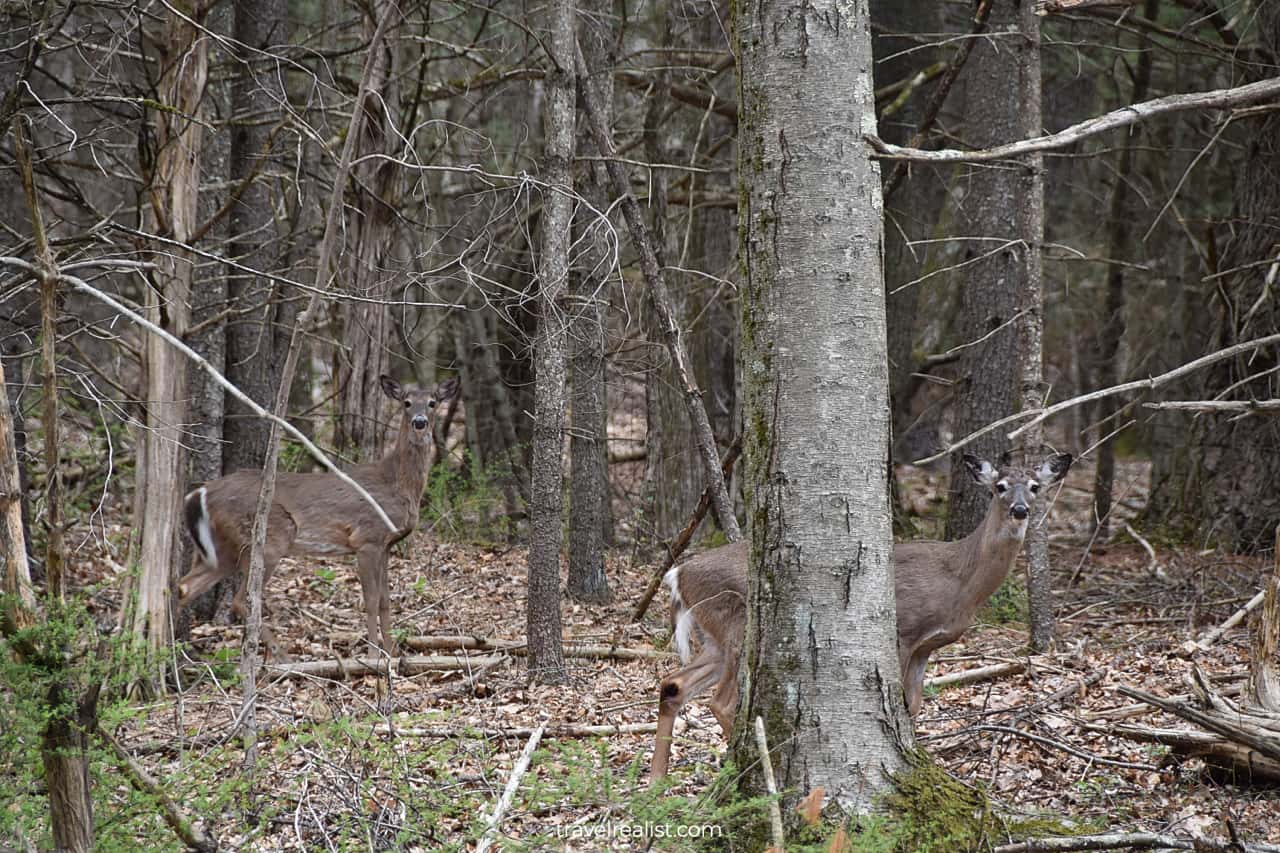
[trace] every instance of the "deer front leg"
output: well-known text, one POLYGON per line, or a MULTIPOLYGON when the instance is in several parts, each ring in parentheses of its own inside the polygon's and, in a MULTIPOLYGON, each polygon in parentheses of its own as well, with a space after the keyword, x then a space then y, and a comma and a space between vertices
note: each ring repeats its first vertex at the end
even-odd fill
POLYGON ((391 639, 389 597, 386 588, 386 565, 387 553, 381 546, 367 545, 357 551, 358 574, 363 594, 369 644, 375 648, 380 648, 393 658, 397 652, 391 639))

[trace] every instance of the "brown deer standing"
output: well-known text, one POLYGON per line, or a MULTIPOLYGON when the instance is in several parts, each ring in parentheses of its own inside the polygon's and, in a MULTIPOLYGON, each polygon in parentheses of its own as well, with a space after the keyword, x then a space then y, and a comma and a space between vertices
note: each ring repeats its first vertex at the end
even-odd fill
MULTIPOLYGON (((310 556, 355 554, 365 607, 369 642, 394 656, 396 651, 391 632, 388 562, 390 548, 415 530, 433 445, 432 424, 438 405, 457 395, 459 380, 451 377, 432 391, 404 388, 388 376, 381 376, 380 383, 385 395, 403 406, 399 433, 394 447, 381 460, 354 466, 347 473, 372 495, 397 528, 390 531, 367 501, 332 473, 278 473, 268 521, 264 559, 264 588, 279 560, 285 555, 310 556)), ((197 547, 192 570, 178 582, 179 609, 222 579, 239 574, 240 582, 232 607, 242 620, 247 613, 245 598, 252 525, 261 483, 261 472, 240 471, 207 483, 189 493, 184 500, 185 527, 197 547)), ((275 654, 274 641, 266 625, 261 629, 269 650, 275 654)))
MULTIPOLYGON (((909 711, 914 717, 921 705, 925 667, 932 652, 957 640, 972 623, 977 610, 1007 576, 1024 541, 1032 506, 1040 492, 1063 477, 1073 461, 1070 453, 1051 456, 1035 470, 1012 468, 998 470, 988 462, 965 453, 964 462, 973 479, 992 491, 992 499, 982 525, 960 541, 913 541, 895 545, 893 553, 898 631, 898 651, 904 692, 909 711)), ((675 717, 687 702, 714 686, 710 707, 727 737, 731 728, 738 700, 737 676, 746 620, 748 542, 739 542, 705 552, 670 570, 663 580, 671 591, 674 640, 685 666, 661 680, 656 742, 651 768, 651 781, 666 776, 675 717), (701 644, 698 654, 692 655, 691 640, 696 634, 701 644)))

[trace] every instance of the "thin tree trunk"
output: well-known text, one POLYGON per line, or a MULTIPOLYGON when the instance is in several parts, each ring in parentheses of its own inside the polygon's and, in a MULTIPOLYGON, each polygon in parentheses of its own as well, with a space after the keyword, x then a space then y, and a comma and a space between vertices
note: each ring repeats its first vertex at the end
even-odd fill
POLYGON ((542 684, 559 683, 566 679, 561 628, 559 581, 563 506, 563 473, 562 469, 567 325, 563 302, 568 282, 572 208, 572 165, 574 138, 574 5, 572 0, 555 0, 549 13, 550 48, 546 111, 544 120, 545 158, 539 293, 540 315, 535 350, 536 374, 531 502, 530 507, 531 535, 528 564, 527 628, 530 678, 542 684))
MULTIPOLYGON (((94 848, 93 808, 86 739, 96 726, 97 687, 90 687, 79 700, 74 694, 75 681, 62 676, 67 649, 35 649, 46 658, 51 677, 41 735, 41 757, 50 807, 50 824, 55 848, 73 853, 88 853, 94 848)), ((61 477, 58 463, 60 450, 56 355, 57 282, 58 272, 44 227, 24 119, 15 124, 15 153, 28 204, 41 298, 41 356, 43 396, 44 457, 47 481, 45 496, 47 533, 45 556, 47 585, 46 618, 59 617, 65 599, 64 574, 65 555, 61 513, 61 477)), ((17 568, 14 586, 21 599, 23 583, 17 568)), ((6 592, 10 586, 6 569, 6 592)))
MULTIPOLYGON (((887 498, 889 414, 880 173, 861 137, 875 126, 869 13, 866 4, 810 3, 803 26, 796 26, 789 6, 740 6, 735 24, 740 58, 739 174, 742 182, 743 350, 745 492, 752 537, 748 624, 732 755, 741 769, 758 766, 751 721, 763 716, 780 787, 793 799, 821 786, 841 810, 867 812, 892 771, 903 767, 902 750, 911 740, 896 655, 890 513, 887 498)), ((759 793, 759 772, 744 772, 745 788, 759 793)))
POLYGON ((718 453, 699 389, 691 370, 687 351, 670 294, 624 168, 617 158, 617 150, 608 127, 603 120, 604 109, 598 102, 591 87, 582 89, 583 105, 593 129, 597 145, 603 154, 615 194, 620 195, 622 209, 638 253, 642 273, 658 314, 663 338, 681 384, 685 406, 692 424, 706 480, 712 492, 712 501, 716 517, 730 542, 741 540, 741 532, 733 511, 733 503, 725 486, 718 453))
POLYGON ((21 505, 22 490, 14 437, 15 433, 7 389, 3 362, 0 360, 0 557, 4 562, 3 586, 0 593, 4 596, 0 613, 0 635, 7 636, 15 630, 27 627, 33 620, 35 601, 28 559, 25 530, 23 524, 21 505))
MULTIPOLYGON (((183 488, 219 478, 223 472, 223 427, 226 404, 223 390, 205 371, 195 370, 189 374, 190 414, 188 471, 183 488)), ((210 85, 204 104, 202 119, 220 130, 209 137, 202 151, 206 176, 203 180, 198 203, 198 217, 201 223, 210 223, 228 201, 230 138, 228 131, 232 100, 229 82, 210 85)), ((227 304, 227 266, 211 265, 201 271, 192 291, 191 316, 196 324, 224 311, 227 304)), ((180 614, 176 629, 179 637, 186 637, 191 621, 210 622, 220 608, 228 611, 235 581, 229 578, 216 585, 180 614)), ((217 370, 225 375, 226 323, 209 324, 188 337, 189 345, 217 370)), ((207 25, 211 31, 224 36, 232 31, 233 8, 229 3, 214 5, 209 14, 207 25)), ((206 240, 217 250, 224 242, 228 232, 225 219, 219 219, 206 234, 206 240)), ((226 67, 228 57, 220 42, 214 41, 211 47, 210 68, 226 67)), ((180 566, 190 566, 195 544, 182 536, 180 566)))
MULTIPOLYGON (((198 116, 207 76, 207 42, 194 23, 174 12, 167 19, 159 52, 161 68, 159 87, 161 101, 174 109, 156 113, 156 163, 149 190, 151 227, 166 241, 157 246, 154 288, 147 288, 147 318, 180 338, 185 335, 190 319, 191 291, 196 257, 185 247, 196 229, 203 134, 202 125, 188 117, 198 116)), ((180 556, 180 505, 186 478, 183 444, 187 410, 186 361, 158 336, 148 334, 144 339, 145 425, 141 435, 143 467, 139 473, 141 547, 137 605, 131 627, 154 649, 166 648, 173 640, 170 590, 180 556)))
MULTIPOLYGON (((1096 387, 1110 387, 1121 382, 1118 357, 1125 332, 1125 267, 1119 263, 1110 263, 1107 267, 1102 325, 1097 353, 1098 363, 1094 378, 1096 387)), ((1133 215, 1130 206, 1134 154, 1139 130, 1127 134, 1121 146, 1107 217, 1108 242, 1105 257, 1114 260, 1125 257, 1130 250, 1133 215)), ((1114 439, 1102 442, 1097 451, 1094 487, 1094 527, 1098 539, 1105 542, 1109 531, 1115 465, 1114 439)), ((1151 75, 1151 47, 1144 37, 1140 43, 1131 101, 1135 103, 1147 100, 1151 75)), ((1119 425, 1112 421, 1120 407, 1114 397, 1098 401, 1095 420, 1104 436, 1119 425)), ((1159 0, 1146 0, 1143 16, 1154 21, 1159 0)))
MULTIPOLYGON (((230 253, 240 264, 260 273, 270 273, 279 268, 273 196, 273 178, 269 175, 275 129, 264 118, 278 113, 285 98, 280 68, 265 54, 272 45, 285 42, 286 0, 234 0, 233 35, 240 47, 232 89, 232 106, 237 116, 230 128, 229 176, 233 186, 244 185, 229 217, 230 253)), ((268 407, 274 402, 283 361, 282 350, 289 337, 297 309, 282 300, 290 294, 266 276, 237 271, 229 279, 227 290, 230 306, 246 313, 233 317, 226 325, 226 377, 260 405, 268 407)), ((263 467, 271 426, 229 395, 225 398, 225 412, 223 473, 263 467)))
MULTIPOLYGON (((580 602, 603 603, 611 598, 604 562, 605 529, 608 522, 609 483, 607 459, 607 400, 605 382, 606 339, 602 307, 607 304, 609 279, 612 269, 608 240, 610 232, 594 213, 583 206, 575 232, 586 239, 583 267, 573 273, 573 302, 570 457, 569 564, 566 591, 571 598, 580 602)), ((611 105, 613 63, 608 50, 613 41, 607 13, 612 7, 610 0, 594 0, 586 9, 580 41, 590 76, 581 78, 578 85, 595 87, 601 104, 611 105)), ((607 210, 607 177, 602 166, 593 163, 583 193, 597 211, 607 210)), ((589 156, 597 153, 585 126, 579 129, 581 150, 589 156)))
MULTIPOLYGON (((1017 294, 1018 317, 1017 338, 1020 406, 1023 410, 1041 407, 1046 391, 1043 379, 1043 250, 1045 226, 1045 190, 1043 157, 1031 154, 1021 165, 1017 225, 1025 266, 1017 294)), ((1034 517, 1026 535, 1028 607, 1032 649, 1045 651, 1054 638, 1054 615, 1048 547, 1047 513, 1049 501, 1039 501, 1033 511, 1034 517)), ((1022 3, 1018 16, 1018 31, 1022 37, 1015 51, 1019 68, 1018 83, 1020 138, 1038 135, 1042 127, 1040 21, 1032 4, 1022 3)), ((1043 429, 1037 426, 1021 436, 1018 449, 1022 464, 1028 466, 1038 463, 1043 451, 1043 429)))
MULTIPOLYGON (((994 334, 963 352, 960 367, 952 432, 959 437, 1015 411, 1018 380, 1018 332, 1011 322, 1025 271, 1020 228, 1010 211, 1020 210, 1023 177, 1017 170, 1000 166, 972 169, 959 216, 969 224, 963 259, 969 261, 958 278, 961 293, 960 342, 967 343, 994 334)), ((1019 4, 1013 0, 993 0, 988 29, 999 36, 979 41, 968 62, 965 112, 968 141, 980 148, 1017 139, 1021 130, 1023 92, 1020 87, 1019 4)), ((986 512, 990 496, 969 477, 958 452, 951 457, 951 481, 946 538, 960 539, 977 527, 986 512)), ((1003 433, 995 430, 967 447, 968 451, 997 463, 1010 446, 1003 433)))

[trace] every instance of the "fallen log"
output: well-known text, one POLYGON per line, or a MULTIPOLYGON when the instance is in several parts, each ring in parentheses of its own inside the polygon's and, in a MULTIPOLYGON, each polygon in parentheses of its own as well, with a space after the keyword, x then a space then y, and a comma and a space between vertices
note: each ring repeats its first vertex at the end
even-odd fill
POLYGON ((924 681, 924 687, 943 688, 941 687, 968 685, 1024 672, 1026 668, 1025 662, 1007 662, 969 669, 928 678, 924 681))
MULTIPOLYGON (((403 640, 402 645, 415 651, 426 651, 502 652, 522 657, 528 653, 526 640, 511 640, 464 635, 441 635, 437 636, 412 636, 403 640)), ((575 644, 573 640, 565 640, 565 657, 629 660, 665 659, 674 657, 674 652, 640 648, 631 648, 600 644, 575 644)), ((353 632, 340 632, 329 635, 334 643, 363 640, 364 635, 353 632)))
POLYGON ((1086 723, 1081 726, 1085 730, 1109 736, 1115 736, 1141 743, 1153 743, 1169 746, 1179 757, 1199 759, 1216 772, 1227 774, 1236 784, 1271 783, 1280 782, 1280 763, 1245 746, 1207 732, 1183 729, 1167 729, 1128 724, 1108 724, 1086 723))
POLYGON ((1140 832, 1136 833, 1113 833, 1089 836, 1052 837, 1026 840, 994 847, 991 853, 1066 853, 1070 851, 1092 851, 1124 848, 1134 850, 1166 849, 1203 851, 1209 853, 1280 853, 1280 847, 1268 844, 1247 844, 1234 841, 1219 840, 1197 835, 1189 837, 1140 832))
POLYGON ((337 658, 329 660, 265 664, 263 670, 269 676, 275 678, 321 678, 338 680, 369 675, 386 675, 390 663, 392 672, 407 676, 436 671, 441 672, 473 669, 490 665, 502 660, 502 655, 474 656, 462 654, 450 655, 405 656, 398 658, 337 658))
MULTIPOLYGON (((449 739, 478 738, 491 739, 528 739, 538 727, 521 727, 506 729, 497 729, 474 727, 418 727, 400 726, 390 727, 384 723, 379 723, 372 729, 375 734, 390 736, 449 739)), ((544 727, 543 739, 555 739, 627 735, 656 733, 656 722, 648 723, 583 725, 568 724, 544 727)))

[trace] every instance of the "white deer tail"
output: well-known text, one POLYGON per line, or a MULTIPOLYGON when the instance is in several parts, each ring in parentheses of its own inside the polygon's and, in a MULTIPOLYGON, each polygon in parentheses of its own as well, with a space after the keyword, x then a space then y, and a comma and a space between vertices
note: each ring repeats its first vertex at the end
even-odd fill
POLYGON ((207 488, 202 486, 184 497, 184 517, 187 531, 200 553, 201 560, 207 565, 212 567, 218 565, 215 545, 213 539, 207 504, 207 488))
POLYGON ((680 567, 673 567, 664 575, 663 582, 670 592, 672 604, 672 616, 674 624, 674 632, 673 639, 683 664, 688 664, 692 657, 691 639, 695 626, 694 616, 691 610, 687 608, 681 597, 679 590, 679 575, 680 567))

